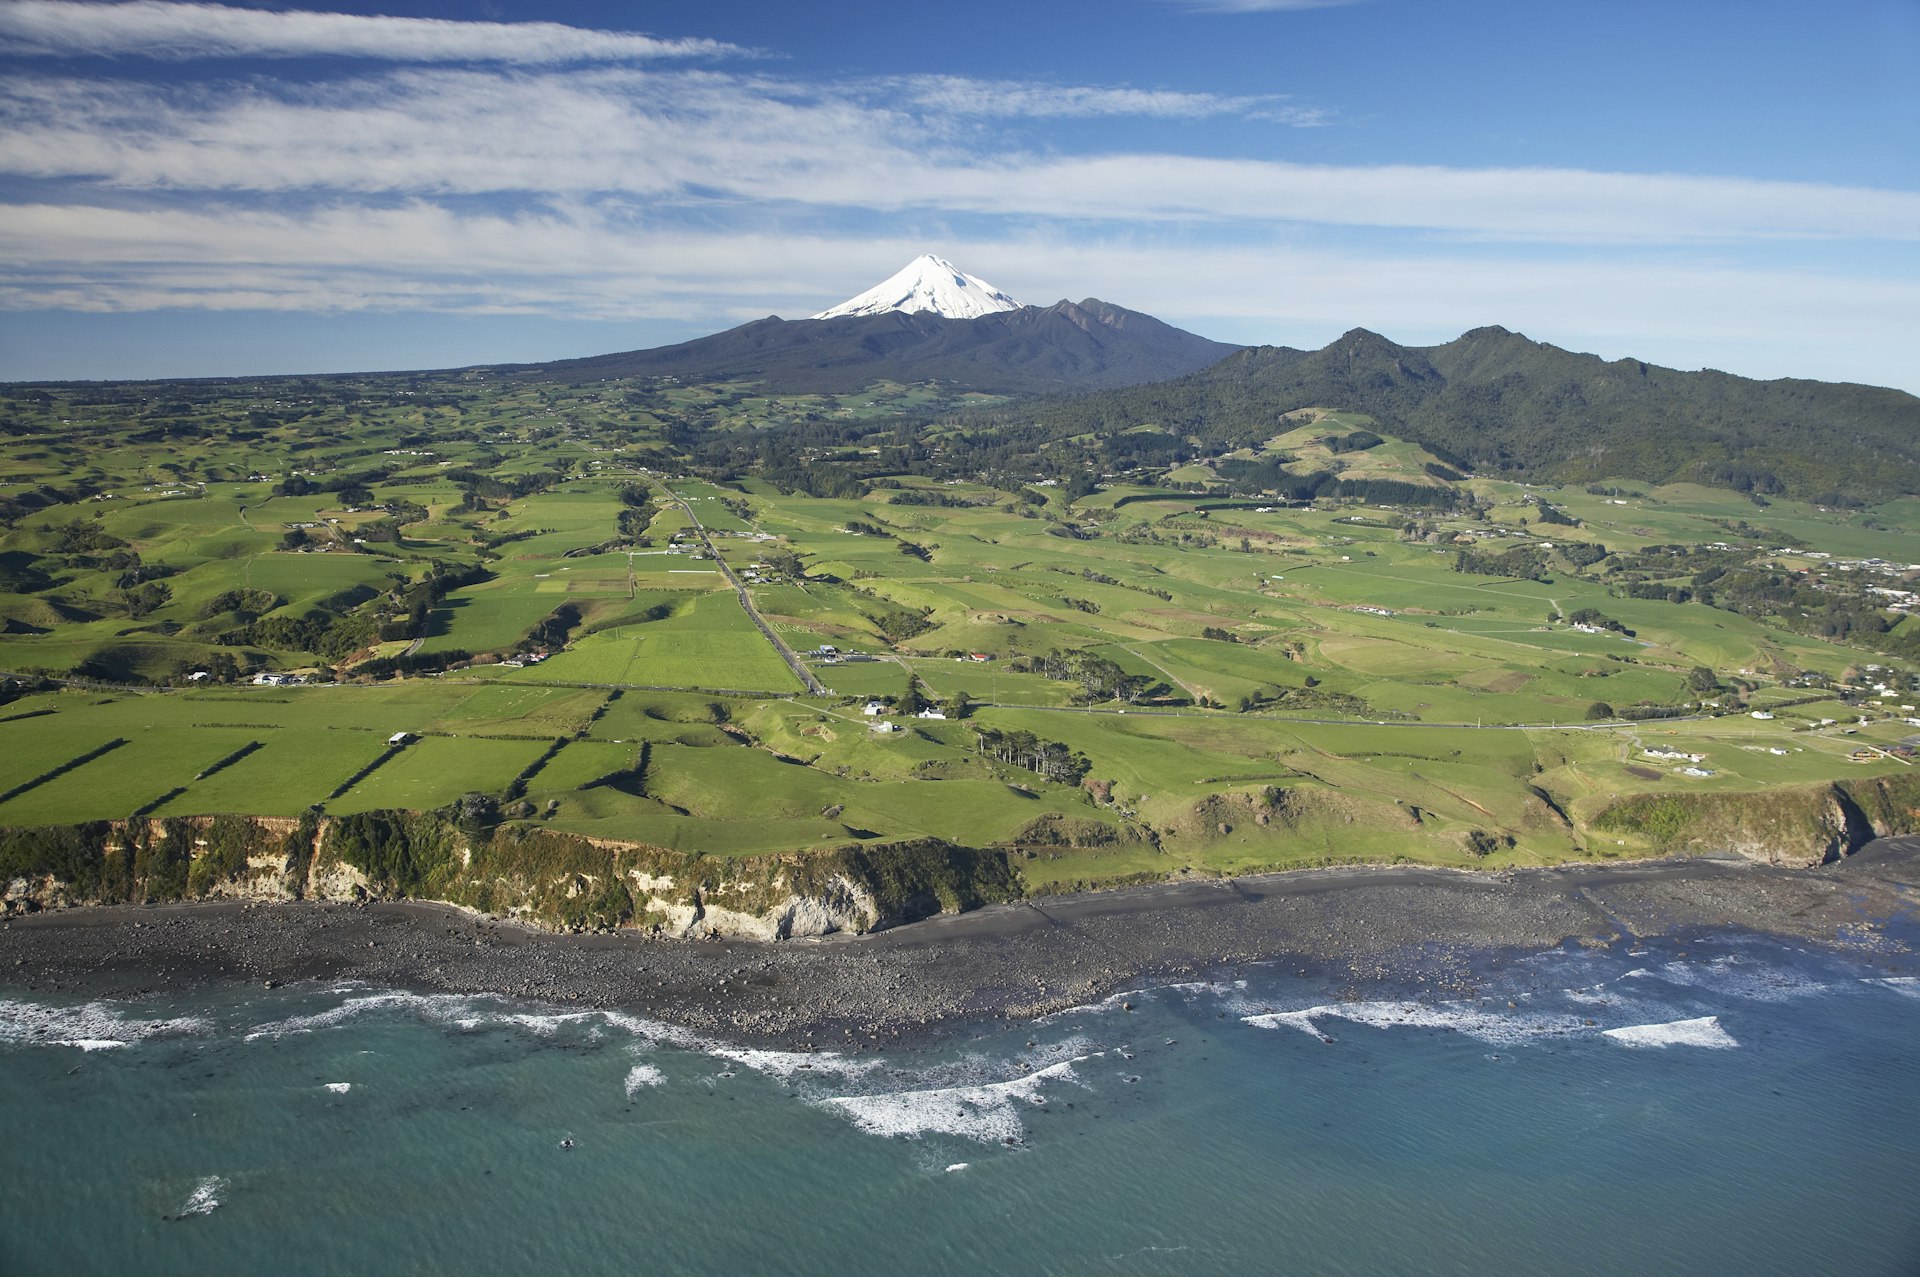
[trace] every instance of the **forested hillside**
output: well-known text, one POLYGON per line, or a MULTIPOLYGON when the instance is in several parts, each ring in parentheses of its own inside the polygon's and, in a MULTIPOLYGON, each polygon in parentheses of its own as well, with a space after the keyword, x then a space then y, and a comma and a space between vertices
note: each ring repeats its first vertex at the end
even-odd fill
POLYGON ((1307 406, 1367 413, 1384 429, 1481 470, 1572 483, 1618 476, 1656 482, 1692 481, 1763 494, 1782 492, 1830 505, 1850 505, 1920 489, 1920 398, 1892 389, 1787 379, 1759 382, 1715 371, 1687 372, 1567 351, 1490 326, 1436 347, 1406 347, 1359 328, 1319 351, 1266 347, 1244 350, 1199 373, 1168 382, 1024 407, 1018 416, 1063 433, 1112 433, 1148 423, 1197 440, 1208 450, 1254 445, 1280 431, 1280 417, 1307 406))

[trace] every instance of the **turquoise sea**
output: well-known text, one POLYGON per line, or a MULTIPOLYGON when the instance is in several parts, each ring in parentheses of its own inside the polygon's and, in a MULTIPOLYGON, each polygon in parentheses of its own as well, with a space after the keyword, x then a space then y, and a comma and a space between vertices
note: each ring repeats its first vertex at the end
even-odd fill
POLYGON ((95 1273, 1465 1273, 1910 1274, 1920 1270, 1920 987, 1909 966, 1737 937, 1488 960, 1483 996, 1441 1002, 1250 967, 1216 983, 1143 989, 1033 1025, 980 1027, 933 1048, 855 1055, 754 1051, 636 1018, 476 996, 425 996, 366 987, 242 988, 167 1001, 71 1004, 0 990, 0 1265, 7 1275, 95 1273))

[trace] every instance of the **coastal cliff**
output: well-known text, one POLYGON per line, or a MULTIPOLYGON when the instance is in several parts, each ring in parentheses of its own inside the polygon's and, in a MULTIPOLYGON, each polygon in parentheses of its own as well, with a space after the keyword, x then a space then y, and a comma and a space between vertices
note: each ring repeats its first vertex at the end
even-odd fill
MULTIPOLYGON (((670 937, 723 937, 768 940, 877 930, 939 913, 961 912, 1054 889, 1050 882, 1029 883, 1017 866, 1032 850, 975 849, 931 838, 768 855, 722 857, 599 839, 532 826, 475 827, 451 809, 429 812, 378 810, 335 817, 311 812, 296 819, 226 815, 94 822, 82 825, 0 829, 0 915, 86 905, 209 899, 288 901, 420 900, 450 904, 482 914, 554 931, 635 930, 670 937)), ((1655 855, 1736 854, 1767 865, 1800 869, 1838 860, 1874 838, 1920 832, 1920 775, 1898 775, 1755 792, 1634 795, 1609 804, 1582 823, 1618 846, 1655 855)), ((1284 839, 1289 825, 1284 819, 1259 822, 1260 832, 1284 839)), ((1137 872, 1092 886, 1144 881, 1149 875, 1137 872)), ((1222 812, 1209 807, 1201 815, 1226 830, 1222 812)), ((1418 814, 1404 814, 1409 833, 1418 828, 1418 814)))
POLYGON ((640 929, 677 937, 720 936, 773 940, 843 931, 866 932, 927 916, 1018 898, 1023 891, 1006 853, 960 847, 933 839, 839 848, 783 856, 717 857, 536 829, 468 830, 442 812, 373 811, 340 817, 309 815, 296 820, 225 815, 0 830, 0 911, 8 914, 82 905, 226 898, 266 901, 431 900, 551 930, 640 929))
POLYGON ((1599 832, 1632 836, 1658 854, 1736 853, 1754 861, 1785 867, 1809 867, 1838 860, 1876 837, 1903 835, 1920 831, 1920 775, 1905 774, 1748 793, 1641 794, 1617 800, 1594 815, 1590 824, 1599 832))

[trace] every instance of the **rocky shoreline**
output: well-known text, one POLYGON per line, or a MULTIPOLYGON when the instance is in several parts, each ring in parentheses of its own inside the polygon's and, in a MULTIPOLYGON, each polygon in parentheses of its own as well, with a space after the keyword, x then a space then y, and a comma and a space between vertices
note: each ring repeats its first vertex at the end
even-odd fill
POLYGON ((631 934, 560 935, 529 930, 446 907, 419 903, 315 904, 218 903, 77 908, 19 917, 0 924, 0 988, 40 998, 137 998, 235 982, 354 981, 431 993, 494 993, 558 1004, 618 1008, 737 1041, 802 1049, 864 1047, 928 1037, 986 1019, 1028 1019, 1156 981, 1219 977, 1249 963, 1277 962, 1326 979, 1331 994, 1387 980, 1417 994, 1451 998, 1472 991, 1489 955, 1726 931, 1783 936, 1875 954, 1904 971, 1920 952, 1920 838, 1884 839, 1834 865, 1792 870, 1715 857, 1480 873, 1406 867, 1319 870, 1054 897, 957 913, 874 933, 780 942, 657 940, 631 934))

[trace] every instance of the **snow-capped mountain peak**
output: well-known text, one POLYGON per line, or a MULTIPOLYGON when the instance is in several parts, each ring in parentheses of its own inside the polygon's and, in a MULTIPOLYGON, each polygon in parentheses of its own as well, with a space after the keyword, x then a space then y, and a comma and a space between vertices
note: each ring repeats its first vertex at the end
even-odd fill
POLYGON ((945 259, 927 253, 915 259, 900 271, 874 287, 810 318, 819 319, 883 314, 889 312, 932 312, 948 318, 974 318, 992 313, 1020 309, 1020 305, 1012 297, 980 279, 963 272, 945 259))

